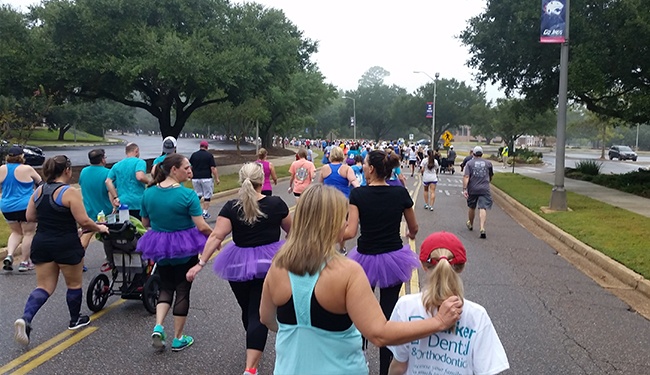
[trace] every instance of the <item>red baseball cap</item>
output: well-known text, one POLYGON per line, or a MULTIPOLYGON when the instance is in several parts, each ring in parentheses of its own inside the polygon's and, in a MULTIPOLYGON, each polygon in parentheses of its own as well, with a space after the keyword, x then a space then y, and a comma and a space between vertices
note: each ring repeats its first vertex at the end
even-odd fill
POLYGON ((466 263, 466 251, 461 241, 452 233, 443 231, 430 234, 423 242, 420 248, 420 260, 423 262, 435 265, 438 261, 438 259, 430 259, 430 256, 433 251, 441 248, 449 250, 453 255, 453 257, 447 261, 452 265, 457 264, 462 264, 466 263))
POLYGON ((202 140, 200 143, 200 147, 203 147, 208 148, 209 146, 208 142, 206 140, 202 140))

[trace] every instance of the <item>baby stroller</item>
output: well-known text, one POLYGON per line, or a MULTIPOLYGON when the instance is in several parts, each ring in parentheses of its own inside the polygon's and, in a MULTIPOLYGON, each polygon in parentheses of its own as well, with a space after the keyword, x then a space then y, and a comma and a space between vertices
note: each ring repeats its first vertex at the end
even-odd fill
POLYGON ((118 295, 125 299, 142 300, 145 308, 151 314, 155 314, 160 288, 160 277, 155 274, 156 265, 153 261, 142 259, 141 254, 136 252, 137 240, 141 237, 143 230, 138 230, 136 223, 142 228, 138 220, 132 217, 130 221, 108 224, 109 234, 101 234, 108 260, 112 267, 110 280, 106 274, 102 273, 94 277, 88 287, 86 296, 88 308, 94 312, 100 311, 106 303, 109 296, 118 295))
POLYGON ((448 173, 454 174, 455 172, 454 165, 453 167, 453 162, 449 161, 448 158, 441 158, 440 161, 440 173, 445 173, 450 172, 448 173))

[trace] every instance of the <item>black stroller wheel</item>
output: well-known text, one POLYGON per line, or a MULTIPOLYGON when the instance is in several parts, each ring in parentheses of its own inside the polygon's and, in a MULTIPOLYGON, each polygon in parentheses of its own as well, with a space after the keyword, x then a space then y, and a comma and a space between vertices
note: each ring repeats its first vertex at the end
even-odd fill
POLYGON ((87 292, 87 305, 90 310, 94 312, 100 311, 105 305, 110 294, 110 286, 108 277, 104 274, 100 274, 95 276, 88 287, 87 292))
POLYGON ((156 314, 156 307, 158 300, 160 292, 160 286, 161 282, 159 276, 154 274, 149 277, 145 283, 142 296, 144 306, 147 311, 152 314, 156 314))

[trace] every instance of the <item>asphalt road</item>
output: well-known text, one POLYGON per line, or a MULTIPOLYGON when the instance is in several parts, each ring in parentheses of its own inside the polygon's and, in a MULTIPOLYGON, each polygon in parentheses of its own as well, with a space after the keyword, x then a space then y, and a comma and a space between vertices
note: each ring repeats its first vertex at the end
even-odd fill
MULTIPOLYGON (((572 266, 544 242, 535 237, 496 206, 488 214, 487 240, 479 239, 478 231, 469 232, 465 227, 466 209, 461 193, 461 175, 441 175, 434 212, 423 210, 422 192, 417 178, 408 178, 408 186, 416 201, 416 212, 420 228, 416 241, 417 246, 431 231, 446 230, 457 234, 468 250, 468 263, 462 275, 467 298, 482 305, 487 309, 507 353, 511 368, 506 374, 650 374, 650 322, 629 310, 628 306, 572 266)), ((72 334, 65 329, 68 321, 63 283, 33 321, 32 343, 25 350, 14 343, 12 337, 12 322, 21 315, 26 298, 35 285, 34 273, 0 273, 0 333, 0 373, 63 374, 242 374, 244 359, 244 332, 239 319, 240 311, 226 282, 217 278, 207 266, 193 286, 191 307, 186 330, 197 342, 183 352, 153 352, 149 336, 155 320, 138 301, 123 301, 111 296, 103 315, 94 319, 88 327, 72 334)), ((86 262, 90 270, 84 276, 84 288, 98 271, 103 257, 99 243, 92 242, 86 262)), ((274 335, 270 334, 259 374, 272 374, 274 356, 274 335)), ((286 193, 287 181, 273 188, 291 206, 296 202, 286 193)), ((376 349, 370 349, 368 358, 372 375, 377 373, 378 357, 376 349)), ((223 202, 215 202, 210 211, 215 218, 223 202)), ((169 316, 165 325, 171 330, 172 320, 169 316)), ((412 283, 414 291, 418 286, 417 280, 412 283)))
MULTIPOLYGON (((88 165, 88 151, 97 148, 101 148, 105 149, 108 163, 114 163, 121 160, 125 157, 125 144, 120 145, 100 146, 47 147, 43 147, 46 157, 50 157, 62 154, 66 155, 71 161, 73 165, 88 165)), ((154 136, 144 135, 136 136, 131 134, 121 135, 112 133, 109 137, 122 139, 126 142, 135 142, 140 147, 140 157, 144 159, 153 158, 161 155, 162 149, 162 140, 160 136, 154 136)), ((177 146, 177 151, 189 157, 194 152, 198 150, 201 139, 183 138, 179 138, 177 146)), ((209 139, 210 149, 223 150, 233 150, 237 148, 234 144, 209 139)), ((247 144, 240 147, 246 150, 254 149, 255 145, 247 144)))

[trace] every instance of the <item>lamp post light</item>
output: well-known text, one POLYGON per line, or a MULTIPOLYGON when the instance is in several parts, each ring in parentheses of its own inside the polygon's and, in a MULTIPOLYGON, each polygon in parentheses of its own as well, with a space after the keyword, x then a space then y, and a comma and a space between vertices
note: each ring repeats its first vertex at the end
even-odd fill
POLYGON ((435 138, 435 121, 436 107, 437 85, 437 80, 441 74, 437 72, 434 74, 435 78, 431 77, 430 75, 423 71, 414 71, 414 73, 420 73, 425 75, 430 78, 434 85, 434 89, 432 107, 432 120, 431 139, 431 143, 430 147, 433 149, 436 149, 436 146, 434 146, 435 138))
POLYGON ((345 99, 349 99, 353 101, 353 138, 356 142, 356 123, 357 125, 356 118, 356 102, 355 98, 344 96, 341 98, 345 99))

